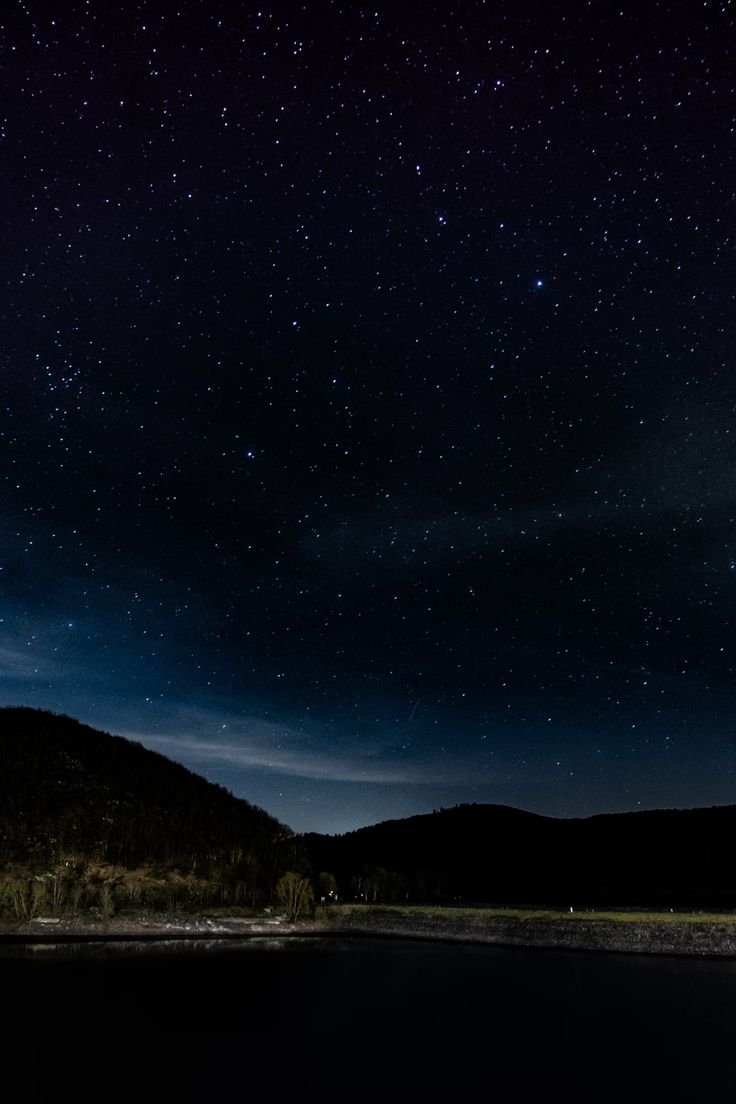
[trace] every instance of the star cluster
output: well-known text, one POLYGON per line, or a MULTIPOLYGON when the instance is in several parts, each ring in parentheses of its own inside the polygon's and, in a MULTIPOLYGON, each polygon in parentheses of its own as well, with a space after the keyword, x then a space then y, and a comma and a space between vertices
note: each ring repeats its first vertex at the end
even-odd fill
POLYGON ((2 14, 0 139, 5 245, 0 254, 3 418, 0 422, 0 675, 6 702, 44 706, 140 739, 266 807, 295 827, 333 831, 464 800, 497 801, 564 816, 646 806, 733 802, 736 413, 733 12, 730 4, 609 3, 243 4, 208 2, 50 5, 24 0, 2 14))

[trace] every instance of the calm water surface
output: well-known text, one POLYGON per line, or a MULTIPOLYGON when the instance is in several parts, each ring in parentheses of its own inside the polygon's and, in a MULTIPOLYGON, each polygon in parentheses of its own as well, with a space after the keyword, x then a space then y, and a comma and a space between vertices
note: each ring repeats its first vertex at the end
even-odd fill
POLYGON ((118 1091, 132 1099, 213 1099, 223 1091, 229 1100, 246 1099, 254 1090, 280 1099, 300 1092, 308 1099, 348 1094, 354 1100, 422 1093, 505 1092, 522 1101, 539 1092, 595 1093, 594 1100, 685 1100, 709 1090, 736 1101, 736 965, 735 961, 521 950, 451 944, 340 938, 316 939, 90 944, 29 948, 0 947, 0 978, 4 1010, 9 1021, 2 1044, 15 1069, 30 1071, 36 1089, 64 1074, 102 1100, 118 1091))

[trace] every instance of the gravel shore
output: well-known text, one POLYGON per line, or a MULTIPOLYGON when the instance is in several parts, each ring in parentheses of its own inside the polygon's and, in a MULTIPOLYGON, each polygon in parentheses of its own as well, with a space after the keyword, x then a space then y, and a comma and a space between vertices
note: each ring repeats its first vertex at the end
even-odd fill
POLYGON ((512 946, 635 953, 691 955, 728 957, 736 955, 736 916, 701 919, 694 914, 640 918, 633 914, 625 919, 615 919, 605 914, 581 913, 572 915, 513 911, 483 910, 400 908, 373 906, 346 906, 333 914, 332 930, 342 933, 440 939, 512 946))

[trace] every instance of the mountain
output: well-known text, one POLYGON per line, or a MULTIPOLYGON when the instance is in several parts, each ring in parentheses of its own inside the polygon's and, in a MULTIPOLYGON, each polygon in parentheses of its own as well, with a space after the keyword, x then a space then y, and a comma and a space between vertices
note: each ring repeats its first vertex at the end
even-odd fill
POLYGON ((342 900, 411 902, 668 907, 736 907, 736 806, 614 814, 563 820, 498 805, 462 805, 421 816, 385 822, 341 836, 296 835, 268 813, 137 743, 96 730, 67 717, 33 709, 0 707, 0 907, 20 918, 48 903, 111 911, 130 903, 162 907, 221 904, 255 906, 270 901, 277 878, 287 869, 333 873, 342 900))
POLYGON ((314 869, 334 874, 341 898, 384 902, 523 904, 567 906, 736 907, 736 806, 599 815, 583 819, 555 819, 503 806, 469 804, 397 821, 388 821, 339 836, 307 834, 303 838, 314 869))
POLYGON ((302 848, 291 830, 262 810, 136 742, 98 731, 66 716, 28 708, 0 708, 0 869, 37 882, 51 871, 78 887, 83 882, 88 899, 99 897, 102 884, 122 897, 153 904, 233 902, 254 903, 270 898, 276 878, 297 860, 302 848))

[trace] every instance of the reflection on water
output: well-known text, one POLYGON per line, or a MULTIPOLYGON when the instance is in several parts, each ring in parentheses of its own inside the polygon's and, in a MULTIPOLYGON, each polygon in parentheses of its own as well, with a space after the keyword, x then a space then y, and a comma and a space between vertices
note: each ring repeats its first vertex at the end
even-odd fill
POLYGON ((17 1067, 43 1072, 84 1054, 84 1084, 120 1065, 131 1078, 131 1099, 141 1099, 141 1072, 145 1067, 145 1098, 211 1100, 219 1091, 238 1101, 257 1093, 271 1097, 349 1094, 351 1101, 432 1093, 510 1094, 522 1101, 542 1092, 586 1093, 592 1100, 681 1100, 710 1091, 729 1101, 736 1099, 736 965, 734 961, 527 950, 452 944, 356 939, 260 939, 53 944, 0 949, 3 1004, 13 1015, 5 1037, 17 1067))
MULTIPOLYGON (((96 940, 8 944, 0 946, 0 958, 19 959, 49 954, 57 960, 109 959, 129 956, 157 958, 168 954, 187 956, 204 952, 217 953, 264 949, 275 950, 283 948, 287 940, 268 936, 251 936, 242 939, 228 938, 144 939, 96 940)), ((294 936, 289 941, 301 942, 300 937, 294 936)))

